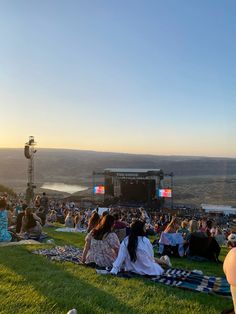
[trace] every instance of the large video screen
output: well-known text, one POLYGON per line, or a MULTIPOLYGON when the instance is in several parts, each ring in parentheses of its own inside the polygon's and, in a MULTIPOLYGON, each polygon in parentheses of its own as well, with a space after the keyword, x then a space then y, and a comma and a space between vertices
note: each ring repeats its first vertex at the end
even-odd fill
POLYGON ((95 186, 94 189, 94 194, 104 194, 105 192, 105 187, 103 186, 95 186))
POLYGON ((170 189, 157 189, 157 193, 158 197, 167 198, 171 198, 172 196, 172 190, 170 189))

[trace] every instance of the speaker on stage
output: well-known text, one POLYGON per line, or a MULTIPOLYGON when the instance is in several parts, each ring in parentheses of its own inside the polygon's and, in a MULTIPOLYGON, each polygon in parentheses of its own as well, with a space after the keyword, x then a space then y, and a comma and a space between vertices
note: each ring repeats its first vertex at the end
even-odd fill
POLYGON ((30 153, 30 149, 29 145, 25 145, 24 152, 25 157, 28 159, 30 159, 31 158, 30 153))

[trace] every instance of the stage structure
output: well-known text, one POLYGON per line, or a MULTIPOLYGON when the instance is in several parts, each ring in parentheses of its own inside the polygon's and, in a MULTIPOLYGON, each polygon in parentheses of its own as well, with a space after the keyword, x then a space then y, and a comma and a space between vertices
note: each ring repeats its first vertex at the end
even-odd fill
POLYGON ((34 190, 36 187, 34 181, 34 156, 36 152, 35 145, 36 147, 36 143, 33 136, 31 136, 30 135, 29 140, 26 144, 25 142, 24 152, 25 158, 29 160, 28 161, 27 175, 28 179, 26 191, 26 202, 29 206, 32 201, 33 201, 34 195, 34 190))
POLYGON ((163 170, 159 169, 143 169, 121 168, 108 168, 101 172, 93 172, 93 188, 94 194, 104 194, 104 201, 107 200, 117 199, 122 202, 142 202, 150 205, 155 202, 164 203, 165 196, 171 198, 171 207, 173 207, 173 203, 172 199, 173 195, 173 173, 168 174, 164 174, 163 170), (163 180, 165 175, 171 177, 171 185, 168 189, 164 189, 162 180, 163 180), (162 192, 164 196, 160 196, 160 192, 162 192), (98 184, 96 183, 98 180, 98 184))

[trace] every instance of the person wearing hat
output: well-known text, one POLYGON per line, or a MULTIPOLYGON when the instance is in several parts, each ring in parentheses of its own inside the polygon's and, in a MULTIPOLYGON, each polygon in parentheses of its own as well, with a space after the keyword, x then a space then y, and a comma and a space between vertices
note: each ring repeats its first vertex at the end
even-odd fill
MULTIPOLYGON (((228 246, 230 249, 224 261, 223 269, 226 276, 227 280, 230 285, 231 292, 234 305, 234 311, 235 313, 236 311, 236 231, 235 233, 231 233, 228 237, 228 246)), ((232 313, 234 313, 233 312, 229 312, 232 313)))

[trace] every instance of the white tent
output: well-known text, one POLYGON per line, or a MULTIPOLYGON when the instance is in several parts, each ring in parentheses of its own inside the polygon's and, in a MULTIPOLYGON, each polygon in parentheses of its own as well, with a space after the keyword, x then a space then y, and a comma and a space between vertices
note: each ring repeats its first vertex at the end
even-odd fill
POLYGON ((226 215, 232 214, 236 214, 236 208, 232 207, 233 206, 221 205, 205 204, 201 204, 201 208, 205 210, 206 213, 215 213, 217 212, 222 213, 226 215))

